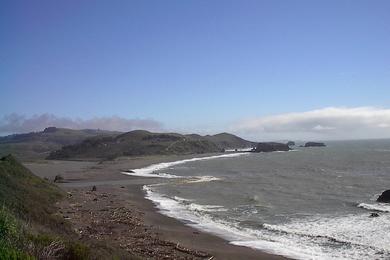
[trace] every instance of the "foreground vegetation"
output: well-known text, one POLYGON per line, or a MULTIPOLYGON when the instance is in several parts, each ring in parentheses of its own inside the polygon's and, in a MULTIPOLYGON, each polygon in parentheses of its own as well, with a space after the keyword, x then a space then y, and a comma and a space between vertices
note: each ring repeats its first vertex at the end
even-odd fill
POLYGON ((134 259, 124 252, 105 244, 100 244, 95 241, 79 241, 77 235, 72 230, 68 222, 61 216, 56 213, 56 209, 54 203, 60 199, 65 195, 59 188, 48 181, 41 179, 33 174, 12 156, 9 155, 0 159, 0 259, 103 259, 116 259, 115 254, 121 259, 134 259))

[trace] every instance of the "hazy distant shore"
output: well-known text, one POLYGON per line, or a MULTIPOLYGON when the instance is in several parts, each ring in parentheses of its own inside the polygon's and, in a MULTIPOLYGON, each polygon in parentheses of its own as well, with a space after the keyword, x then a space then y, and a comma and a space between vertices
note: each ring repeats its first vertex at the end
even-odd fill
MULTIPOLYGON (((80 235, 83 239, 94 238, 101 240, 108 240, 120 247, 129 251, 138 256, 148 258, 161 258, 165 256, 169 259, 208 259, 213 256, 217 259, 283 259, 283 257, 272 255, 250 248, 232 245, 227 241, 211 234, 200 231, 186 225, 178 220, 160 214, 153 203, 146 199, 142 186, 146 184, 158 183, 160 179, 128 176, 119 173, 124 170, 142 168, 155 163, 176 161, 201 156, 197 155, 179 156, 174 155, 170 156, 149 156, 120 158, 113 161, 107 161, 103 163, 79 161, 45 161, 26 163, 24 164, 38 176, 52 179, 59 174, 64 177, 65 182, 59 185, 69 192, 69 197, 58 205, 64 217, 68 219, 77 230, 82 231, 80 235), (95 184, 97 188, 96 192, 89 192, 95 184)), ((202 156, 210 156, 210 154, 203 154, 202 156)))

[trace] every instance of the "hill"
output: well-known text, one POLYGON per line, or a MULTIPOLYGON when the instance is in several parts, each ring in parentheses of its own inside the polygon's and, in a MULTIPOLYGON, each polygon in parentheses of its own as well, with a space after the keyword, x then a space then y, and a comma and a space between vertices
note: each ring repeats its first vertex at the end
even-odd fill
POLYGON ((13 156, 10 155, 0 158, 0 259, 19 259, 23 260, 38 259, 138 259, 118 248, 113 248, 109 245, 91 239, 84 241, 79 240, 79 236, 71 229, 70 223, 57 213, 55 202, 64 198, 64 192, 53 184, 36 176, 21 164, 13 157, 13 156))
POLYGON ((256 145, 256 143, 249 141, 246 140, 232 134, 226 133, 219 133, 221 134, 211 135, 206 135, 204 138, 214 143, 219 147, 223 149, 248 148, 257 146, 256 145))
POLYGON ((225 148, 236 147, 242 147, 252 143, 244 140, 233 135, 227 134, 222 134, 211 136, 202 136, 193 134, 189 135, 183 135, 175 133, 154 133, 141 130, 137 130, 114 136, 98 137, 90 138, 78 144, 65 146, 61 149, 51 153, 47 158, 50 159, 90 159, 94 158, 107 159, 112 159, 121 156, 154 155, 157 154, 195 154, 219 152, 223 152, 225 148))
POLYGON ((23 134, 17 134, 1 137, 0 138, 0 156, 4 156, 8 154, 12 154, 18 158, 24 160, 39 159, 43 159, 51 152, 59 149, 65 145, 70 145, 78 143, 88 138, 98 136, 109 136, 119 134, 119 132, 112 132, 108 131, 87 129, 81 130, 76 130, 52 127, 48 127, 44 131, 38 132, 34 132, 23 134))
MULTIPOLYGON (((55 208, 53 205, 56 201, 63 197, 63 193, 59 188, 44 180, 34 175, 13 157, 13 156, 9 155, 0 159, 0 202, 1 206, 0 211, 0 259, 33 259, 42 257, 44 249, 56 239, 58 232, 66 234, 71 234, 70 230, 55 214, 55 208)), ((68 242, 63 241, 64 249, 64 254, 68 254, 71 246, 68 242)))

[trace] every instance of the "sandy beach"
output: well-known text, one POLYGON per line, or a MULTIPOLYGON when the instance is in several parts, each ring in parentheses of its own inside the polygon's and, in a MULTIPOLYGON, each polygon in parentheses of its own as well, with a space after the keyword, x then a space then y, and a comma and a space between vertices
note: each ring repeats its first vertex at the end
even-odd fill
POLYGON ((282 257, 269 254, 250 248, 232 245, 222 238, 195 229, 178 220, 162 215, 151 201, 144 198, 145 194, 141 187, 146 184, 159 183, 158 178, 147 178, 127 176, 119 173, 123 170, 139 168, 153 164, 163 162, 175 161, 195 157, 193 156, 148 156, 138 157, 120 158, 114 161, 99 162, 95 161, 44 161, 25 163, 25 166, 41 177, 53 180, 56 175, 60 175, 64 178, 64 182, 59 184, 67 193, 67 198, 58 203, 58 213, 70 222, 73 228, 79 235, 80 240, 87 241, 92 239, 107 243, 114 248, 123 249, 140 258, 155 259, 286 259, 282 257), (92 191, 93 186, 96 186, 96 190, 92 191))

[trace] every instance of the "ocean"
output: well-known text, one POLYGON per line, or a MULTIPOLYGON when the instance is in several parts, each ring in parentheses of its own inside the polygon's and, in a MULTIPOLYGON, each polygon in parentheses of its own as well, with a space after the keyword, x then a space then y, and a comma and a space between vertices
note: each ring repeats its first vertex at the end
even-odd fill
POLYGON ((201 230, 213 233, 226 239, 233 244, 259 249, 264 251, 297 259, 390 259, 390 204, 377 203, 376 198, 385 190, 390 188, 390 140, 365 140, 363 141, 341 141, 327 142, 327 147, 304 148, 298 147, 288 152, 258 153, 234 153, 153 165, 142 169, 133 169, 132 175, 158 178, 156 184, 144 186, 147 198, 153 201, 162 213, 181 220, 185 223, 201 230), (370 217, 372 212, 377 212, 380 217, 370 217))

